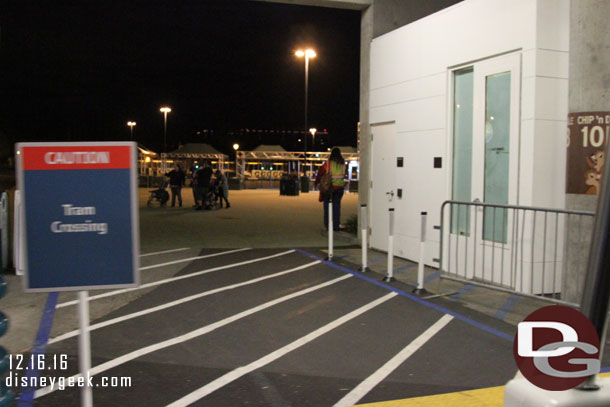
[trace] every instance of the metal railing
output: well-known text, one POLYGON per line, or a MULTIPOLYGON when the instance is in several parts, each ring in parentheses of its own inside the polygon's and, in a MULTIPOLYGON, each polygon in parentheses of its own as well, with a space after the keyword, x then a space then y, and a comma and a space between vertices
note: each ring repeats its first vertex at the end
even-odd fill
POLYGON ((495 204, 448 200, 441 205, 440 246, 438 261, 442 279, 446 279, 566 304, 561 295, 563 281, 568 268, 577 270, 577 274, 586 267, 586 254, 588 250, 593 222, 594 212, 495 204))

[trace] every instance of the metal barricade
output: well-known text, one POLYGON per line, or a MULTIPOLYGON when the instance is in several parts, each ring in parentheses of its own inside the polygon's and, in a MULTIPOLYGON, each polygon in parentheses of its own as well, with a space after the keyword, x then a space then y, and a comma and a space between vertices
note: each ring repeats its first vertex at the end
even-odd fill
POLYGON ((542 299, 564 304, 570 304, 561 298, 562 284, 567 268, 576 269, 578 273, 586 267, 586 257, 582 254, 588 252, 590 233, 593 223, 594 212, 495 204, 448 200, 441 205, 440 244, 438 263, 441 271, 441 278, 542 299))

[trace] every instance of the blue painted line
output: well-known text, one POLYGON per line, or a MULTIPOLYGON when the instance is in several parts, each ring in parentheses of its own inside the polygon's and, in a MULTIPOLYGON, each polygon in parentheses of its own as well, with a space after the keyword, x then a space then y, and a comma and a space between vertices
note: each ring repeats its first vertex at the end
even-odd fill
POLYGON ((519 295, 510 294, 504 303, 497 311, 494 315, 497 318, 504 320, 507 315, 514 307, 521 298, 519 295))
POLYGON ((440 277, 440 272, 435 272, 429 275, 424 278, 424 284, 429 282, 440 277))
POLYGON ((606 367, 605 367, 600 370, 600 373, 606 373, 610 372, 610 366, 606 367))
POLYGON ((513 337, 498 330, 481 323, 441 306, 437 305, 391 286, 385 283, 366 276, 362 274, 325 260, 313 254, 301 249, 294 248, 293 250, 313 259, 319 260, 328 265, 334 268, 381 287, 394 292, 402 296, 410 299, 420 304, 446 314, 448 314, 461 321, 513 343, 513 337))
MULTIPOLYGON (((46 350, 51 329, 59 293, 58 292, 49 293, 45 306, 35 341, 34 345, 31 351, 31 363, 28 363, 26 374, 27 379, 26 383, 31 383, 33 378, 39 377, 39 372, 34 361, 37 355, 44 355, 46 350)), ((17 407, 29 407, 33 406, 33 399, 36 388, 28 386, 22 387, 22 392, 17 407)))
POLYGON ((378 256, 371 259, 368 259, 368 263, 375 263, 380 261, 384 259, 386 257, 380 256, 378 256))
POLYGON ((474 286, 470 285, 466 284, 468 285, 463 286, 458 292, 454 294, 447 298, 451 301, 455 301, 462 297, 462 296, 466 294, 474 289, 474 286))
POLYGON ((410 263, 396 268, 394 270, 395 273, 400 272, 406 270, 410 268, 416 267, 416 264, 414 264, 410 263))

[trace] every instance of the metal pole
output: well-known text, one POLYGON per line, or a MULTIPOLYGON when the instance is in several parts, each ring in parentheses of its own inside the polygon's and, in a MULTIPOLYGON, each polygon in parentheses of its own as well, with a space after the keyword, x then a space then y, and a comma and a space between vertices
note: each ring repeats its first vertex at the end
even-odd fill
MULTIPOLYGON (((610 247, 610 165, 606 162, 602 178, 602 185, 599 197, 595 223, 592 238, 581 310, 594 325, 599 337, 600 343, 599 357, 601 362, 605 339, 605 334, 607 326, 607 318, 610 299, 610 247)), ((586 388, 594 384, 595 375, 588 378, 583 385, 586 388)), ((606 158, 610 150, 610 142, 606 149, 606 158)))
POLYGON ((328 255, 327 259, 328 261, 332 261, 333 257, 333 235, 334 229, 333 220, 332 197, 332 192, 330 198, 329 196, 328 207, 328 255))
POLYGON ((365 272, 369 272, 370 270, 368 266, 368 261, 367 257, 368 253, 368 245, 367 240, 368 236, 367 215, 367 204, 363 204, 361 207, 361 217, 360 215, 361 223, 361 230, 362 244, 361 248, 362 256, 362 264, 358 271, 365 272))
POLYGON ((167 111, 165 111, 164 114, 164 148, 163 152, 167 152, 166 142, 167 130, 167 111))
POLYGON ((387 269, 387 275, 382 280, 386 282, 392 282, 396 280, 393 276, 393 241, 394 235, 393 237, 394 231, 394 208, 389 208, 389 227, 388 246, 387 269))
POLYGON ((305 128, 304 141, 304 148, 305 160, 306 158, 307 151, 308 125, 308 79, 309 61, 309 57, 305 51, 305 84, 304 107, 304 124, 305 128))
POLYGON ((420 244, 420 249, 418 269, 417 286, 413 291, 414 293, 419 294, 425 294, 427 293, 424 287, 424 268, 425 250, 426 232, 426 228, 427 212, 421 212, 421 221, 420 244))
POLYGON ((91 368, 91 350, 89 326, 89 316, 88 291, 79 291, 78 295, 79 299, 78 316, 79 314, 79 328, 80 332, 78 344, 79 344, 79 365, 81 374, 85 381, 85 385, 81 389, 81 407, 93 407, 92 396, 92 388, 87 385, 91 368))

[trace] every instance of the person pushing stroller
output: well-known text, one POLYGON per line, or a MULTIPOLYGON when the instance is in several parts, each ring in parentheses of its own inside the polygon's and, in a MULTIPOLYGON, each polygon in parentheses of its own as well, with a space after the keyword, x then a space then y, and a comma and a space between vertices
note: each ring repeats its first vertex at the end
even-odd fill
POLYGON ((210 189, 210 183, 213 172, 207 162, 203 164, 203 168, 201 168, 197 171, 195 175, 196 185, 194 190, 196 202, 196 206, 195 210, 202 210, 205 208, 208 197, 209 187, 210 189))

